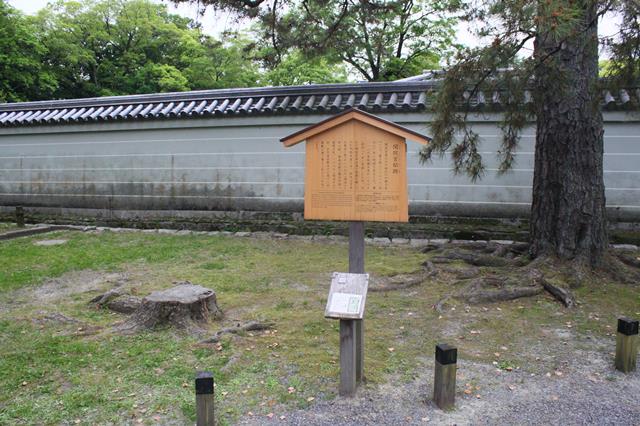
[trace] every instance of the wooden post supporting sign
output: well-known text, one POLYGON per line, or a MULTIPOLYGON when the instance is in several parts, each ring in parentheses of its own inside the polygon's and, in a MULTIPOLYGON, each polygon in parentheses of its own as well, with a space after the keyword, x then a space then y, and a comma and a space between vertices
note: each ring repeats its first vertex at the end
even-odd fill
MULTIPOLYGON (((349 272, 354 273, 363 274, 365 270, 364 265, 364 222, 358 221, 350 222, 349 231, 349 272)), ((355 338, 356 364, 355 368, 356 380, 357 385, 364 381, 364 319, 360 320, 354 320, 355 324, 355 338)))
POLYGON ((355 324, 356 320, 348 320, 340 319, 340 377, 339 394, 342 396, 351 396, 355 394, 357 384, 356 381, 356 335, 355 324))
POLYGON ((214 381, 213 374, 210 372, 202 371, 197 373, 195 381, 196 401, 196 410, 197 426, 215 426, 214 407, 214 381))
POLYGON ((615 365, 616 369, 625 373, 631 372, 636 370, 636 362, 638 354, 638 345, 639 321, 623 317, 618 319, 616 346, 616 352, 615 365))
POLYGON ((439 408, 445 410, 452 408, 455 403, 456 373, 457 367, 457 348, 447 344, 439 344, 436 346, 435 363, 434 389, 434 401, 439 408))

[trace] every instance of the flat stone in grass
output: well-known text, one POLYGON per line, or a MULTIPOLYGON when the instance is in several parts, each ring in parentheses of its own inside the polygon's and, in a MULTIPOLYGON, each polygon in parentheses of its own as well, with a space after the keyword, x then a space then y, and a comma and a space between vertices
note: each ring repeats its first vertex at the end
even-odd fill
POLYGON ((34 242, 34 245, 39 246, 51 246, 62 245, 67 243, 67 240, 63 239, 51 239, 47 240, 42 240, 34 242))

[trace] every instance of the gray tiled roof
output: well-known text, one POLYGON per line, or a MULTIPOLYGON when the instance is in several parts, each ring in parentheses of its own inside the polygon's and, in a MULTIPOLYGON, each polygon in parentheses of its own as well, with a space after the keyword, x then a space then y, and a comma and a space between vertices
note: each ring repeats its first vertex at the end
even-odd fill
MULTIPOLYGON (((213 90, 79 99, 0 104, 0 127, 109 121, 162 119, 275 114, 281 115, 319 113, 336 113, 355 106, 368 112, 419 111, 428 108, 429 93, 437 89, 437 81, 430 73, 393 82, 357 83, 213 90)), ((618 93, 604 92, 602 102, 605 108, 624 108, 628 105, 637 105, 640 100, 640 89, 622 90, 618 93)), ((479 109, 499 110, 506 96, 498 92, 479 92, 471 98, 471 105, 479 109)), ((531 102, 531 96, 526 93, 527 102, 531 102)), ((468 98, 469 94, 464 92, 463 97, 468 98)))

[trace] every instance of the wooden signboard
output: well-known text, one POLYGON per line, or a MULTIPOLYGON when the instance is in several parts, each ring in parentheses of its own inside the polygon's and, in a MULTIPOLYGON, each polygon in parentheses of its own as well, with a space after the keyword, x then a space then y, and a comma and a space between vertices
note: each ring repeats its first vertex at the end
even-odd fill
POLYGON ((326 318, 340 319, 340 396, 354 396, 357 385, 364 380, 364 309, 368 284, 368 275, 364 273, 364 221, 408 222, 408 201, 406 159, 406 139, 425 144, 429 142, 429 138, 411 130, 357 109, 351 109, 281 139, 286 148, 306 140, 304 219, 352 221, 349 227, 349 273, 334 273, 325 313, 326 318))
POLYGON ((424 136, 396 124, 356 109, 352 109, 282 139, 285 146, 291 146, 306 140, 304 219, 326 220, 408 222, 408 202, 406 160, 406 139, 425 144, 430 140, 424 136))
POLYGON ((335 319, 363 319, 367 292, 369 275, 367 274, 344 273, 334 272, 332 278, 329 294, 325 311, 325 317, 335 319))

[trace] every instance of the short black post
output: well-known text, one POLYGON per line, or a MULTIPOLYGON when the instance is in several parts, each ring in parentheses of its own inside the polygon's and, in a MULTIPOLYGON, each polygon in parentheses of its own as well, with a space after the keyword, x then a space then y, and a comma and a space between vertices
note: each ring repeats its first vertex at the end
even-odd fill
POLYGON ((636 361, 638 353, 638 345, 639 321, 623 317, 618 319, 616 346, 616 352, 615 365, 616 369, 625 373, 631 372, 636 370, 636 361))
POLYGON ((196 374, 195 384, 196 396, 196 404, 197 426, 215 426, 214 409, 214 380, 212 372, 202 371, 196 374))
POLYGON ((436 344, 435 363, 434 394, 433 398, 436 404, 440 409, 445 410, 452 408, 455 403, 456 375, 457 365, 457 348, 447 344, 436 344))
POLYGON ((23 207, 21 206, 17 206, 15 212, 16 218, 16 222, 17 226, 21 228, 25 226, 24 211, 23 207))

